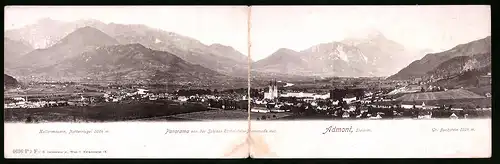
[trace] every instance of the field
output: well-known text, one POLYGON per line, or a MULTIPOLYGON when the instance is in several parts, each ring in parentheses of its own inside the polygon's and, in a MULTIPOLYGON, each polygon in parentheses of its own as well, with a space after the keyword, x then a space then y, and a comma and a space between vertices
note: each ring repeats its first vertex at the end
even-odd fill
POLYGON ((466 89, 468 90, 479 95, 485 96, 487 94, 485 93, 490 93, 491 95, 491 86, 483 86, 485 87, 474 88, 466 89))
POLYGON ((201 104, 195 103, 178 103, 178 102, 162 100, 163 101, 149 101, 145 102, 131 101, 116 103, 103 103, 98 105, 92 106, 78 107, 70 106, 50 108, 20 109, 4 109, 4 122, 23 122, 31 120, 34 122, 74 122, 72 121, 81 122, 99 122, 135 120, 137 119, 172 115, 176 114, 209 110, 210 109, 201 104))
POLYGON ((103 90, 93 87, 86 86, 80 85, 53 85, 55 86, 49 85, 31 85, 26 88, 22 89, 12 89, 4 91, 4 98, 21 97, 35 98, 48 97, 59 97, 70 96, 79 94, 85 96, 103 96, 103 90))
MULTIPOLYGON (((177 119, 184 120, 246 120, 248 117, 248 112, 245 110, 228 110, 216 109, 214 110, 202 111, 198 112, 186 113, 169 116, 167 117, 161 117, 156 119, 160 120, 165 119, 169 120, 177 118, 177 119)), ((266 118, 266 120, 272 119, 276 119, 290 115, 289 113, 256 113, 252 112, 251 115, 251 119, 254 120, 259 119, 266 118)))
POLYGON ((192 120, 222 120, 220 119, 229 120, 243 120, 247 119, 248 115, 246 111, 242 110, 228 110, 216 109, 214 110, 204 111, 187 113, 179 114, 170 116, 170 118, 176 118, 192 120))
POLYGON ((473 92, 463 89, 453 89, 455 90, 451 90, 439 92, 430 92, 418 93, 406 94, 397 99, 397 100, 402 101, 421 101, 432 100, 461 99, 471 99, 484 98, 484 96, 479 95, 473 92))

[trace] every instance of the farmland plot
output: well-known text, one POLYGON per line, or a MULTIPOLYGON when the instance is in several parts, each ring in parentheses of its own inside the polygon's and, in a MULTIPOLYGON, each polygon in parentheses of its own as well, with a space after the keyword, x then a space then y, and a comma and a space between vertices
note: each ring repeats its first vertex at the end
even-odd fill
POLYGON ((187 113, 179 114, 171 116, 170 117, 178 118, 182 119, 199 120, 222 120, 220 119, 227 120, 243 120, 247 119, 248 115, 247 111, 239 110, 232 110, 214 109, 216 110, 212 110, 204 111, 187 113))
POLYGON ((146 118, 168 116, 183 113, 196 112, 210 110, 210 109, 201 104, 195 103, 190 103, 178 104, 177 102, 167 101, 160 101, 153 101, 155 102, 147 101, 143 102, 135 101, 125 101, 118 103, 100 103, 100 105, 79 107, 71 106, 40 108, 24 109, 26 108, 10 108, 4 109, 4 122, 23 122, 30 119, 29 118, 42 122, 69 122, 67 121, 76 122, 80 121, 89 122, 101 122, 134 120, 146 118))
MULTIPOLYGON (((248 112, 245 110, 231 110, 215 109, 217 110, 212 110, 197 112, 179 114, 171 116, 168 117, 172 118, 175 118, 193 120, 246 120, 248 117, 248 112)), ((291 114, 287 113, 256 113, 252 112, 251 115, 251 119, 254 120, 265 118, 265 120, 276 119, 284 117, 285 117, 291 114)))
POLYGON ((467 99, 484 98, 484 96, 482 96, 470 91, 462 89, 453 89, 455 90, 451 90, 440 92, 429 92, 419 93, 407 94, 402 96, 397 100, 406 101, 415 101, 430 100, 451 99, 467 99))

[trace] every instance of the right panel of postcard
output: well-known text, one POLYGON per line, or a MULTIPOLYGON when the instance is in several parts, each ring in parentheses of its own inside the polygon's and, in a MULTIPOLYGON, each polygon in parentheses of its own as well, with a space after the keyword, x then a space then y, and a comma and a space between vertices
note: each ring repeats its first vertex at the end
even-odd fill
POLYGON ((455 158, 466 157, 470 158, 491 157, 491 112, 492 108, 491 71, 491 6, 472 5, 454 6, 437 6, 253 6, 251 14, 251 94, 251 156, 258 158, 455 158))

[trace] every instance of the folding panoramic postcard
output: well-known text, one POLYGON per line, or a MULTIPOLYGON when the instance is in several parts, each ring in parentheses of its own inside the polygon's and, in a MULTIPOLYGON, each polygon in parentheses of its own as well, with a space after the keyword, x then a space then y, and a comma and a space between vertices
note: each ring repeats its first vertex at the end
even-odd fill
POLYGON ((5 6, 4 39, 4 157, 9 158, 247 158, 368 158, 491 157, 491 12, 489 6, 457 6, 194 6, 5 6))

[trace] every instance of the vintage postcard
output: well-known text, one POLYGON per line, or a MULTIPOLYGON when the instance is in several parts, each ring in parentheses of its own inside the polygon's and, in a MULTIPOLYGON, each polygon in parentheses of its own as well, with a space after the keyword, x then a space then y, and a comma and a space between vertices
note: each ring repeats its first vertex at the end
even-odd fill
POLYGON ((491 6, 458 6, 183 6, 5 6, 4 39, 4 158, 245 158, 249 156, 256 158, 400 158, 467 157, 485 158, 491 156, 491 6))

